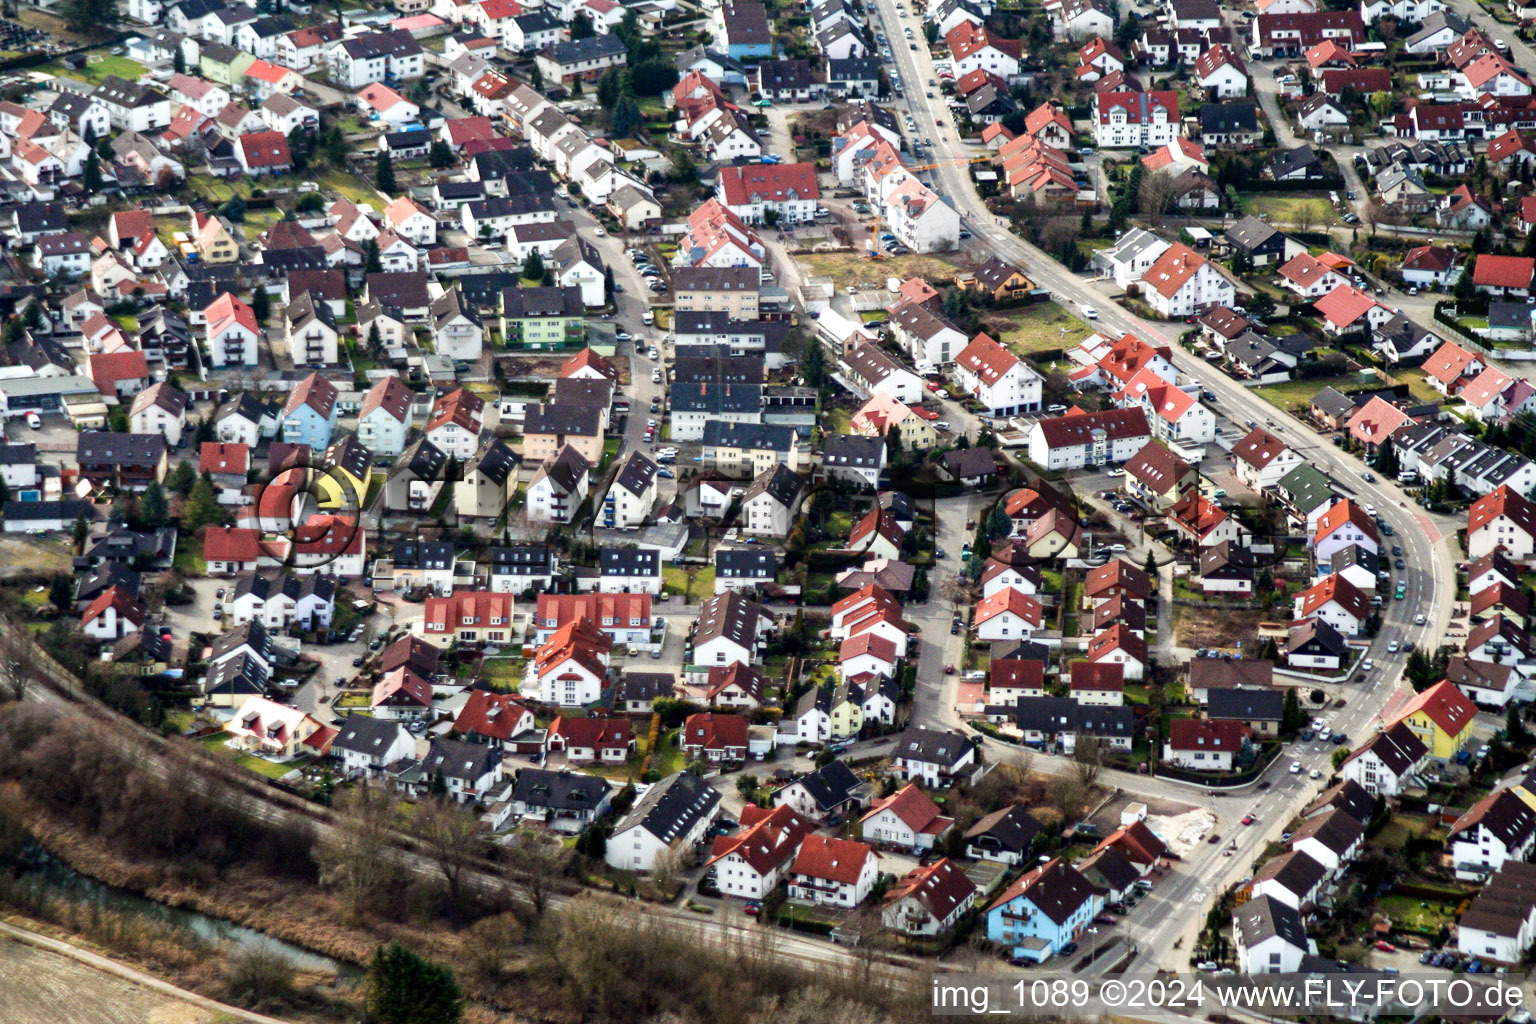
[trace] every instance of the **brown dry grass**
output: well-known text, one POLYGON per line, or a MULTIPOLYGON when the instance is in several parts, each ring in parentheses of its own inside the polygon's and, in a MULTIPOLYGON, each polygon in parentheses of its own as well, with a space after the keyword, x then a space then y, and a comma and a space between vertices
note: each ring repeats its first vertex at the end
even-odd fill
POLYGON ((1233 648, 1240 639, 1247 648, 1256 648, 1258 623, 1274 617, 1273 613, 1267 613, 1261 609, 1230 609, 1214 607, 1207 608, 1176 604, 1173 613, 1175 643, 1180 646, 1192 648, 1206 647, 1233 648))
POLYGON ((829 277, 841 289, 851 284, 883 286, 888 277, 904 279, 914 276, 923 278, 936 287, 942 288, 952 282, 957 266, 949 257, 942 255, 925 255, 913 254, 873 261, 853 252, 833 253, 797 253, 795 256, 810 277, 829 277))

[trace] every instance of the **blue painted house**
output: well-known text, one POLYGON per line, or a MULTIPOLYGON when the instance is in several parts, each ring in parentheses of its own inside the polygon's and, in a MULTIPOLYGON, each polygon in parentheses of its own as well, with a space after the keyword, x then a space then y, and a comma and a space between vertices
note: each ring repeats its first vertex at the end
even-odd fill
POLYGON ((282 440, 286 442, 307 444, 312 451, 320 451, 328 447, 338 418, 337 401, 339 394, 338 388, 318 373, 311 373, 292 392, 284 405, 280 426, 282 440))
POLYGON ((723 15, 727 47, 727 56, 738 61, 750 58, 771 56, 774 50, 774 37, 765 5, 759 0, 724 0, 723 15))
POLYGON ((1011 947, 1013 958, 1041 962, 1060 952, 1063 946, 1076 941, 1103 906, 1103 898, 1086 878, 1068 863, 1058 858, 1021 876, 1005 889, 985 911, 987 938, 993 942, 1011 947))

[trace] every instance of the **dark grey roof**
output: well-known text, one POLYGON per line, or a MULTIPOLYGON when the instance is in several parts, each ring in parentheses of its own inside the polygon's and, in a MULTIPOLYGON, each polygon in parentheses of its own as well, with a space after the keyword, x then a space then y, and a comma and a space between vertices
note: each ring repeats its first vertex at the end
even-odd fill
POLYGON ((37 461, 37 452, 35 444, 29 443, 16 443, 12 444, 0 444, 0 465, 35 465, 37 461))
POLYGON ((405 473, 411 473, 419 480, 430 481, 439 479, 443 468, 447 461, 447 455, 443 450, 422 436, 404 450, 391 467, 389 474, 390 479, 405 473))
POLYGON ((802 478, 783 463, 778 463, 773 470, 766 470, 756 478, 744 494, 742 500, 743 505, 765 492, 786 508, 792 508, 803 482, 802 478))
POLYGON ((885 440, 880 437, 868 437, 857 435, 831 434, 824 437, 823 458, 824 465, 831 467, 872 468, 879 467, 883 461, 885 440))
POLYGON ((1374 815, 1375 809, 1375 798, 1358 783, 1353 780, 1346 779, 1324 791, 1302 814, 1305 819, 1325 811, 1333 809, 1341 810, 1357 821, 1364 823, 1369 822, 1374 815))
POLYGON ((580 482, 589 473, 590 463, 572 446, 567 444, 554 456, 544 462, 535 473, 534 484, 543 476, 549 477, 566 494, 574 493, 580 482))
POLYGON ((606 377, 598 379, 564 377, 556 380, 550 401, 557 404, 572 404, 594 406, 600 409, 606 409, 611 405, 616 388, 614 381, 606 377))
POLYGON ((17 206, 14 210, 14 216, 19 230, 23 233, 32 233, 54 231, 67 231, 69 225, 67 215, 62 203, 26 203, 17 206))
POLYGON ((492 572, 525 574, 530 570, 550 572, 554 569, 553 548, 547 544, 522 544, 524 545, 496 546, 491 549, 492 572))
POLYGON ((635 577, 653 578, 659 577, 661 570, 659 554, 654 548, 628 547, 602 547, 599 552, 599 565, 602 576, 635 577))
POLYGON ((997 469, 997 462, 994 453, 989 449, 977 447, 948 451, 941 457, 941 464, 954 477, 964 479, 993 475, 997 469))
POLYGON ((750 651, 755 647, 759 626, 766 613, 761 605, 733 591, 709 597, 701 605, 694 636, 695 649, 716 638, 724 637, 750 651))
POLYGON ((601 805, 609 790, 609 784, 600 777, 567 771, 556 771, 534 768, 523 768, 518 770, 513 790, 513 799, 531 807, 540 807, 558 811, 593 811, 601 805))
POLYGON ((1300 169, 1314 167, 1320 163, 1318 156, 1311 147, 1305 145, 1294 149, 1278 151, 1272 158, 1269 165, 1270 170, 1275 179, 1280 179, 1300 169))
POLYGON ((81 578, 77 590, 77 600, 85 601, 93 598, 108 588, 115 586, 131 597, 137 598, 142 588, 142 574, 128 565, 113 561, 104 561, 81 578))
POLYGON ((1522 302, 1493 301, 1489 303, 1487 318, 1490 328, 1521 329, 1528 331, 1531 329, 1531 307, 1522 302))
POLYGON ((1225 235, 1229 242, 1244 250, 1251 251, 1269 242, 1279 234, 1279 230, 1255 216, 1250 215, 1244 217, 1226 230, 1225 235))
POLYGON ((615 57, 626 52, 625 44, 616 35, 604 34, 576 40, 564 41, 556 44, 546 52, 556 62, 562 64, 573 64, 578 62, 615 57))
POLYGON ((248 645, 257 655, 270 662, 272 654, 272 646, 270 637, 264 626, 256 619, 214 637, 209 661, 218 661, 244 645, 248 645))
POLYGON ((601 436, 601 409, 583 405, 552 403, 526 406, 524 416, 524 435, 543 434, 571 435, 586 437, 601 436))
POLYGON ((675 382, 671 394, 671 406, 674 412, 695 412, 715 415, 748 413, 759 411, 762 406, 762 386, 758 384, 717 384, 706 382, 675 382))
POLYGON ((1254 882, 1274 880, 1289 892, 1299 897, 1305 897, 1311 893, 1326 874, 1326 867, 1303 851, 1290 851, 1266 861, 1254 875, 1254 882))
POLYGON ((625 671, 617 685, 615 702, 647 700, 669 697, 675 692, 676 680, 674 674, 663 672, 631 672, 625 671))
POLYGON ((369 59, 381 56, 399 57, 412 56, 423 52, 421 45, 407 30, 394 30, 374 33, 343 41, 341 45, 347 54, 354 59, 369 59))
POLYGON ((473 461, 466 471, 477 469, 488 478, 499 485, 505 484, 508 475, 516 470, 522 459, 504 440, 497 439, 473 461))
POLYGON ((672 285, 675 293, 687 291, 728 292, 758 292, 761 288, 759 269, 753 267, 678 267, 672 271, 672 285))
POLYGON ((219 693, 232 697, 264 694, 269 672, 266 664, 245 651, 233 657, 226 658, 211 665, 203 681, 203 692, 207 695, 219 693))
POLYGON ((1133 707, 1105 707, 1081 704, 1073 699, 1064 697, 1025 697, 1019 699, 1013 710, 1016 723, 1022 731, 1038 731, 1049 737, 1068 732, 1107 737, 1131 737, 1137 731, 1133 707))
POLYGON ((159 434, 128 434, 105 431, 87 431, 80 434, 77 441, 77 460, 81 465, 150 466, 157 464, 166 453, 166 438, 159 434))
POLYGON ((958 764, 975 745, 971 739, 958 733, 917 727, 908 729, 898 737, 892 757, 949 767, 958 764))
POLYGON ((366 288, 369 301, 385 307, 399 309, 431 306, 431 298, 428 289, 429 276, 423 271, 370 272, 366 278, 366 288))
POLYGON ((579 287, 542 287, 506 288, 501 291, 501 312, 508 319, 520 319, 536 317, 581 317, 585 310, 579 287))
POLYGON ((715 551, 716 578, 734 579, 771 580, 776 577, 778 566, 777 553, 763 544, 739 548, 720 548, 715 551))
POLYGON ((94 520, 97 516, 94 504, 83 500, 66 499, 50 501, 7 501, 4 506, 4 519, 13 524, 23 522, 40 522, 46 520, 68 521, 83 517, 89 522, 94 520))
POLYGON ((392 558, 397 568, 403 567, 427 570, 439 570, 452 568, 455 560, 455 544, 445 541, 434 541, 409 538, 395 541, 392 551, 392 558))
POLYGON ((1267 721, 1280 722, 1283 717, 1284 695, 1279 689, 1257 689, 1233 687, 1209 690, 1207 702, 1207 717, 1214 720, 1228 719, 1242 721, 1267 721))
POLYGON ((1335 573, 1357 565, 1374 575, 1380 570, 1380 557, 1376 552, 1357 544, 1351 544, 1334 552, 1329 560, 1329 566, 1335 573))
POLYGON ((687 346, 678 351, 688 353, 675 359, 673 365, 673 379, 675 384, 706 382, 721 385, 729 383, 740 384, 762 384, 765 376, 765 361, 760 355, 734 356, 719 354, 693 355, 694 350, 703 346, 687 346))
POLYGON ((1092 872, 1101 877, 1112 891, 1123 891, 1142 875, 1140 871, 1118 847, 1110 846, 1099 850, 1077 862, 1078 869, 1083 873, 1092 872))
POLYGON ((996 847, 1008 851, 1021 853, 1028 850, 1034 838, 1041 831, 1042 825, 1029 814, 1026 808, 1019 804, 1000 809, 979 819, 964 835, 967 840, 986 836, 991 837, 995 842, 996 847))
POLYGON ((828 82, 865 81, 878 80, 882 63, 874 58, 848 58, 846 59, 828 59, 828 82))
POLYGON ((1332 418, 1346 417, 1352 414, 1357 407, 1355 399, 1328 385, 1312 397, 1310 404, 1332 418))
POLYGON ((1261 896, 1238 907, 1234 913, 1234 924, 1244 948, 1252 948, 1269 939, 1278 936, 1289 945, 1304 952, 1308 949, 1306 932, 1300 913, 1270 896, 1261 896))
POLYGON ((856 797, 863 784, 857 775, 842 761, 832 761, 821 768, 801 776, 793 781, 803 786, 821 813, 828 813, 856 797))
POLYGON ((331 746, 333 750, 347 750, 367 755, 381 755, 397 741, 405 726, 399 721, 377 718, 367 715, 348 715, 331 746))
POLYGON ((793 427, 771 424, 733 423, 711 420, 705 424, 702 443, 705 448, 718 447, 787 452, 796 444, 797 435, 793 427))
POLYGON ((1319 651, 1342 657, 1348 652, 1348 644, 1337 630, 1322 619, 1313 617, 1293 626, 1289 632, 1286 648, 1287 653, 1313 653, 1319 651))
POLYGON ((449 739, 437 739, 432 741, 429 753, 422 761, 423 774, 428 776, 440 772, 444 777, 473 781, 491 771, 500 763, 502 753, 499 747, 449 739))
POLYGON ((808 61, 803 59, 782 59, 760 62, 757 66, 760 88, 764 90, 803 90, 808 89, 815 84, 815 77, 808 61))
POLYGON ((1222 103, 1204 104, 1199 108, 1198 116, 1202 133, 1256 132, 1258 128, 1258 114, 1257 105, 1251 101, 1228 101, 1222 103))
POLYGON ((688 772, 679 773, 652 785, 613 830, 615 838, 628 829, 638 826, 669 844, 686 835, 700 821, 713 817, 720 802, 720 794, 703 780, 688 772))
POLYGON ((616 476, 615 485, 623 487, 635 496, 643 495, 653 482, 658 466, 642 452, 632 452, 616 476))

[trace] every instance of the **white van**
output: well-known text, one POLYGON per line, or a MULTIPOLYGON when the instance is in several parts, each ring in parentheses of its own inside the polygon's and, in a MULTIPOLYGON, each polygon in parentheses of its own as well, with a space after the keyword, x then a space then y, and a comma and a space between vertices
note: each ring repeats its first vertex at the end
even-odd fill
POLYGON ((655 321, 654 312, 647 308, 642 314, 642 323, 648 326, 653 325, 655 321))

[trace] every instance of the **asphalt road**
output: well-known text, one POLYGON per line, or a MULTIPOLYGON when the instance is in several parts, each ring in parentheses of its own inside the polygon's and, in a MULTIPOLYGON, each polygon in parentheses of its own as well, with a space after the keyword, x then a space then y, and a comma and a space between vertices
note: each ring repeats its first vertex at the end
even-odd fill
MULTIPOLYGON (((1405 553, 1406 600, 1386 600, 1381 628, 1369 651, 1376 667, 1364 684, 1346 684, 1348 706, 1333 713, 1330 726, 1359 742, 1374 726, 1397 682, 1407 654, 1385 652, 1390 638, 1432 644, 1445 634, 1454 595, 1453 521, 1430 516, 1407 502, 1405 493, 1390 481, 1365 482, 1361 463, 1343 454, 1309 425, 1248 392, 1242 385, 1175 347, 1172 361, 1187 378, 1197 378, 1217 395, 1217 406, 1231 418, 1264 423, 1318 465, 1361 502, 1373 504, 1392 526, 1405 553), (1423 613, 1425 625, 1414 625, 1414 616, 1423 613)), ((1224 856, 1225 842, 1179 864, 1153 897, 1142 902, 1123 929, 1137 939, 1142 951, 1132 969, 1179 966, 1187 957, 1188 941, 1203 921, 1208 898, 1251 871, 1253 858, 1270 839, 1277 839, 1291 815, 1319 791, 1323 783, 1306 777, 1312 767, 1330 773, 1332 747, 1311 743, 1286 752, 1266 776, 1270 788, 1229 796, 1208 795, 1191 786, 1187 798, 1217 811, 1217 831, 1238 841, 1232 857, 1224 856), (1286 772, 1291 759, 1302 762, 1303 773, 1295 777, 1286 772), (1250 811, 1258 820, 1244 827, 1237 820, 1250 811)), ((1021 266, 1039 286, 1048 288, 1077 316, 1086 305, 1098 311, 1097 321, 1083 326, 1113 335, 1130 332, 1153 344, 1175 346, 1184 324, 1146 321, 1111 302, 1112 284, 1076 276, 1036 247, 1011 234, 981 203, 963 161, 941 164, 932 172, 935 189, 949 196, 977 238, 996 254, 1021 266)), ((906 89, 903 105, 917 121, 917 137, 933 137, 936 151, 956 158, 984 152, 962 144, 939 94, 928 100, 926 81, 937 76, 927 47, 912 51, 900 45, 904 25, 921 26, 909 15, 903 16, 898 0, 875 0, 874 11, 893 45, 891 65, 906 89)), ((919 720, 941 716, 952 700, 933 709, 928 639, 924 641, 919 720)), ((1134 794, 1149 780, 1125 773, 1106 773, 1105 781, 1134 794)), ((1032 763, 1038 766, 1050 759, 1034 754, 1032 763)), ((993 756, 1001 756, 998 743, 988 745, 993 756)))

